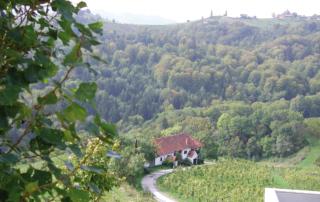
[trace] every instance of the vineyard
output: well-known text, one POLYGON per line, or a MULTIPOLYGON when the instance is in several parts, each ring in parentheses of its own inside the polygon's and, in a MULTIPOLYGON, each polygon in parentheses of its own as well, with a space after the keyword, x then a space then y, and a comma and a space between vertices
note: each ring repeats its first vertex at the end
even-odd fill
POLYGON ((186 201, 193 202, 200 201, 213 202, 240 201, 238 202, 246 201, 257 202, 264 201, 264 187, 275 188, 284 188, 319 191, 320 187, 319 183, 320 179, 318 169, 308 170, 304 170, 301 168, 277 168, 258 165, 253 162, 240 159, 231 159, 224 159, 212 165, 205 165, 193 167, 183 170, 182 168, 178 168, 171 174, 159 178, 157 184, 160 190, 180 201, 186 201), (283 180, 287 186, 283 187, 281 180, 283 180))

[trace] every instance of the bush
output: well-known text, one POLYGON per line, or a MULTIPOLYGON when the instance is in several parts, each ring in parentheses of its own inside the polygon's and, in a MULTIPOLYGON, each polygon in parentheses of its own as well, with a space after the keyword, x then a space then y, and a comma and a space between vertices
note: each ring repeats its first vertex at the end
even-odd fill
POLYGON ((191 161, 190 162, 189 158, 186 158, 183 163, 188 166, 189 166, 193 165, 191 161))
POLYGON ((197 163, 200 164, 204 164, 204 160, 206 157, 206 155, 205 154, 200 152, 198 156, 198 159, 197 163))
POLYGON ((168 158, 167 157, 163 163, 163 165, 170 167, 173 167, 174 163, 172 159, 168 158))
POLYGON ((150 170, 149 169, 144 167, 143 170, 144 170, 144 174, 149 174, 150 172, 150 170))

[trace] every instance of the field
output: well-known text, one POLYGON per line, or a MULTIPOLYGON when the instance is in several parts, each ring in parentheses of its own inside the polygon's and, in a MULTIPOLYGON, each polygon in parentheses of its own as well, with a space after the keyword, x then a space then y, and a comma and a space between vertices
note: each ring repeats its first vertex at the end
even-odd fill
POLYGON ((166 194, 180 201, 186 201, 190 202, 204 200, 217 202, 222 201, 249 201, 263 201, 264 191, 264 187, 275 188, 292 189, 320 191, 320 175, 320 169, 314 166, 313 163, 320 154, 320 144, 315 138, 309 137, 307 139, 311 146, 303 149, 303 151, 310 148, 308 155, 301 163, 293 167, 278 167, 267 165, 263 165, 241 159, 235 159, 231 158, 227 159, 222 158, 214 164, 210 166, 206 165, 197 166, 187 170, 178 169, 171 174, 158 178, 157 183, 159 189, 166 194))

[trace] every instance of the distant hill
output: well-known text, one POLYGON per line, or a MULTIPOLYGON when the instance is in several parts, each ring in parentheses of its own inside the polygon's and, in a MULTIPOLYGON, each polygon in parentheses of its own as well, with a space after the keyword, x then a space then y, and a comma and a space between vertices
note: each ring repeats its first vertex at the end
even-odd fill
POLYGON ((93 10, 92 13, 94 14, 98 14, 102 17, 107 18, 111 21, 113 19, 118 22, 121 23, 135 24, 144 25, 163 25, 179 23, 177 21, 160 17, 158 16, 150 16, 139 14, 132 14, 128 13, 116 14, 107 12, 103 10, 93 10))

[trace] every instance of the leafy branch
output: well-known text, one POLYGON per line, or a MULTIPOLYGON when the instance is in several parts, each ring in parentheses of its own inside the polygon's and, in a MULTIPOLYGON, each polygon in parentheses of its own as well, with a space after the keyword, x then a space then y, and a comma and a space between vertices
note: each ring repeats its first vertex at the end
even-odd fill
POLYGON ((43 185, 41 186, 36 189, 35 189, 31 192, 24 195, 19 201, 20 202, 20 201, 24 201, 25 199, 41 189, 48 187, 49 187, 56 184, 65 179, 71 176, 76 170, 80 169, 81 165, 84 165, 89 157, 93 154, 94 150, 96 147, 95 145, 92 149, 92 150, 84 159, 79 166, 75 167, 69 174, 63 177, 52 183, 43 185))

